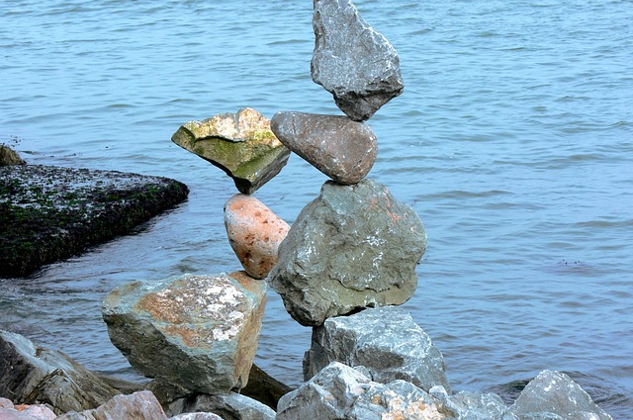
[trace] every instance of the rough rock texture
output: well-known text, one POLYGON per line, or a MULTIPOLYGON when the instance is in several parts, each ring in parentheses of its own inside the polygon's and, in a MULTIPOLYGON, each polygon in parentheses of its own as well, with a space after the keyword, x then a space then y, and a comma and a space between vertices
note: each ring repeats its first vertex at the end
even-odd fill
POLYGON ((344 185, 355 184, 364 178, 370 171, 376 159, 378 147, 376 137, 367 124, 353 121, 343 116, 324 115, 285 111, 276 113, 271 120, 271 128, 280 141, 291 150, 336 182, 344 185))
POLYGON ((254 280, 241 271, 229 275, 221 274, 216 276, 186 275, 153 283, 133 282, 119 286, 108 295, 103 304, 102 312, 112 342, 127 357, 131 364, 148 376, 161 378, 187 389, 211 394, 228 392, 232 389, 239 389, 246 385, 256 349, 266 301, 266 283, 254 280))
POLYGON ((248 384, 240 391, 242 395, 244 395, 254 399, 276 410, 280 398, 287 393, 291 391, 290 387, 280 382, 269 375, 253 363, 249 376, 248 384))
POLYGON ((332 94, 338 107, 353 120, 363 121, 369 118, 385 103, 402 93, 404 85, 401 74, 398 54, 387 39, 364 21, 350 0, 314 0, 313 26, 316 38, 311 67, 312 79, 332 94))
POLYGON ((291 152, 278 140, 270 129, 270 121, 254 109, 245 108, 235 114, 231 113, 220 114, 202 121, 191 121, 181 126, 172 136, 172 141, 187 150, 197 155, 223 170, 233 179, 239 191, 246 194, 251 194, 279 173, 286 164, 291 152))
POLYGON ((187 399, 182 405, 182 412, 211 412, 225 419, 246 420, 274 420, 276 412, 269 407, 253 399, 243 395, 232 392, 224 395, 199 395, 195 397, 187 399))
POLYGON ((490 419, 501 420, 518 420, 512 414, 508 412, 508 408, 498 395, 489 393, 483 394, 464 391, 449 396, 446 390, 441 386, 434 386, 429 392, 442 408, 443 412, 451 413, 451 418, 467 420, 486 420, 490 419))
POLYGON ((257 279, 264 279, 278 260, 277 252, 279 245, 286 236, 290 226, 275 214, 259 200, 252 196, 241 194, 232 196, 224 205, 224 221, 229 242, 245 271, 251 276, 257 279))
POLYGON ((27 163, 20 158, 19 154, 7 146, 0 144, 0 167, 4 166, 17 165, 24 165, 27 163))
POLYGON ((222 417, 212 413, 200 412, 195 413, 190 413, 180 414, 169 418, 169 420, 223 420, 222 417))
POLYGON ((33 404, 37 402, 49 404, 57 414, 73 410, 79 411, 96 407, 107 401, 118 393, 115 389, 106 384, 95 375, 60 352, 37 347, 31 341, 20 335, 0 330, 0 395, 10 399, 17 403, 33 404))
POLYGON ((429 337, 413 320, 410 314, 398 307, 368 308, 357 314, 327 319, 322 327, 314 327, 311 348, 306 354, 304 360, 304 376, 307 381, 334 360, 352 367, 363 366, 370 372, 373 381, 385 383, 400 379, 410 382, 426 391, 437 385, 450 389, 445 373, 445 367, 442 354, 429 337))
POLYGON ((399 380, 384 384, 373 382, 361 373, 343 364, 334 362, 325 368, 317 375, 298 389, 286 395, 280 401, 276 420, 388 420, 411 419, 421 420, 428 419, 439 420, 447 417, 429 394, 410 383, 399 380))
POLYGON ((416 266, 426 249, 426 236, 423 225, 416 213, 407 205, 397 201, 383 184, 367 179, 353 186, 344 186, 328 181, 322 187, 320 196, 303 209, 279 248, 279 261, 269 275, 269 283, 282 297, 286 308, 292 317, 303 325, 312 326, 322 325, 326 318, 350 313, 366 307, 402 304, 412 296, 417 286, 416 266))
POLYGON ((526 386, 509 410, 523 420, 530 420, 536 418, 553 418, 551 417, 535 417, 535 414, 551 413, 567 420, 583 420, 587 419, 612 420, 612 417, 595 404, 587 393, 567 375, 554 371, 544 370, 526 386))
POLYGON ((0 420, 53 420, 57 418, 56 414, 45 405, 41 404, 27 405, 22 405, 14 406, 10 401, 0 397, 0 420))
POLYGON ((139 224, 185 200, 189 191, 185 185, 171 179, 110 171, 102 171, 33 165, 0 167, 0 277, 26 276, 43 265, 81 253, 89 247, 127 233, 139 224))
POLYGON ((78 412, 70 412, 58 417, 58 420, 161 420, 166 420, 167 417, 159 403, 150 391, 139 391, 129 395, 119 395, 108 401, 104 404, 95 409, 78 412))

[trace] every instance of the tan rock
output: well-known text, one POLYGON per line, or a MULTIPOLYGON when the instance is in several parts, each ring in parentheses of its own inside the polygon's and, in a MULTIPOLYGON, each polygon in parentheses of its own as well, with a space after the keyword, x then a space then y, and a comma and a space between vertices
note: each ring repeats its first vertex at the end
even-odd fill
POLYGON ((265 278, 277 262, 277 252, 279 245, 286 236, 290 228, 288 224, 276 215, 260 201, 254 197, 243 194, 236 194, 227 201, 224 207, 224 220, 230 245, 236 254, 245 271, 251 276, 257 279, 265 278))

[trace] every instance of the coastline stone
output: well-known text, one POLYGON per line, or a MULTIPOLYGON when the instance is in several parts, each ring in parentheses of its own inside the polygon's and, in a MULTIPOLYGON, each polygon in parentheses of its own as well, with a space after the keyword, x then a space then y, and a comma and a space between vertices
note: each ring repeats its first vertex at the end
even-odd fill
POLYGON ((19 165, 26 165, 26 162, 20 158, 19 154, 12 149, 7 146, 0 144, 0 167, 4 166, 19 165))
POLYGON ((247 274, 256 279, 264 279, 278 260, 277 252, 279 245, 286 236, 290 226, 275 214, 271 210, 255 197, 243 194, 236 194, 225 203, 224 210, 224 222, 229 242, 232 248, 247 274))
POLYGON ((351 367, 362 366, 368 370, 374 382, 387 383, 399 379, 405 380, 428 392, 434 386, 442 386, 446 391, 450 389, 445 373, 445 365, 441 352, 432 342, 430 338, 413 320, 410 314, 398 307, 383 307, 379 308, 369 308, 353 315, 330 318, 326 320, 322 326, 313 329, 311 349, 304 356, 304 380, 308 380, 333 361, 343 363, 351 367))
POLYGON ((376 159, 378 147, 376 137, 368 125, 351 120, 343 116, 323 115, 298 112, 277 112, 271 120, 271 127, 274 133, 284 145, 336 182, 344 185, 355 184, 362 180, 370 171, 376 159))
POLYGON ((118 391, 111 387, 100 379, 92 372, 84 368, 61 352, 39 347, 23 336, 6 331, 0 330, 0 396, 10 398, 14 403, 23 404, 44 403, 50 405, 56 414, 61 414, 71 410, 78 411, 94 408, 104 403, 116 395, 118 391))
POLYGON ((355 185, 344 186, 328 181, 322 186, 320 195, 303 209, 279 248, 279 261, 269 275, 269 283, 282 297, 286 309, 295 320, 306 326, 321 326, 326 318, 352 313, 366 307, 404 304, 413 294, 417 286, 416 266, 426 249, 426 236, 422 222, 414 211, 407 205, 396 200, 383 184, 366 179, 355 185))
POLYGON ((246 385, 256 349, 263 316, 266 297, 266 283, 254 280, 242 272, 214 276, 198 275, 185 275, 152 283, 131 282, 115 288, 106 298, 103 304, 102 311, 112 343, 126 356, 132 365, 148 376, 160 378, 189 390, 212 394, 228 392, 233 389, 239 390, 246 385))
POLYGON ((57 418, 57 420, 111 420, 118 419, 122 420, 126 419, 131 420, 167 420, 167 417, 159 403, 153 394, 149 391, 137 391, 130 395, 118 395, 105 403, 94 409, 75 412, 71 411, 57 418))
POLYGON ((206 160, 221 169, 233 179, 238 190, 245 194, 251 194, 277 175, 286 164, 291 152, 278 140, 270 129, 270 121, 260 113, 251 108, 240 109, 236 114, 230 113, 220 114, 201 121, 191 121, 184 124, 173 134, 172 139, 174 143, 206 160))
POLYGON ((350 0, 314 0, 313 27, 316 39, 311 66, 311 73, 313 81, 332 93, 337 106, 354 121, 363 121, 369 119, 377 110, 390 100, 402 93, 404 86, 401 74, 398 54, 386 38, 363 20, 350 0))
POLYGON ((274 420, 276 414, 274 410, 267 406, 247 396, 233 392, 227 394, 217 395, 211 395, 203 394, 188 399, 182 405, 182 410, 181 414, 185 413, 206 412, 212 413, 226 419, 247 420, 274 420))

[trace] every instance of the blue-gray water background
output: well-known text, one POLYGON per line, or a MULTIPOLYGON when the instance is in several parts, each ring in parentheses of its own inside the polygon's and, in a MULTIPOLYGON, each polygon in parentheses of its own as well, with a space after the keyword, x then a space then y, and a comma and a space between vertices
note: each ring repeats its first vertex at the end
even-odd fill
MULTIPOLYGON (((418 270, 420 281, 416 294, 405 306, 443 352, 453 390, 494 391, 511 400, 513 381, 530 379, 545 368, 567 372, 617 419, 633 419, 633 197, 633 2, 585 0, 394 1, 360 0, 355 3, 366 20, 385 35, 398 50, 406 86, 404 94, 385 106, 368 122, 379 139, 379 157, 369 177, 387 185, 396 198, 412 206, 426 225, 430 245, 418 270)), ((64 351, 90 368, 131 379, 136 374, 109 341, 100 313, 101 301, 114 286, 130 280, 150 281, 188 272, 212 274, 241 268, 226 239, 221 208, 236 191, 231 180, 212 165, 172 144, 169 137, 184 122, 250 106, 270 117, 279 110, 340 114, 329 94, 310 80, 309 65, 313 47, 310 1, 244 1, 0 0, 0 141, 14 146, 29 163, 116 170, 172 177, 187 183, 192 190, 187 203, 139 228, 135 234, 112 241, 84 255, 48 267, 26 279, 1 280, 0 328, 22 333, 39 344, 64 351)), ((293 322, 271 290, 256 362, 272 375, 294 386, 301 383, 301 356, 309 346, 310 330, 293 322)), ((255 195, 289 223, 318 193, 325 176, 294 155, 286 168, 255 195)))

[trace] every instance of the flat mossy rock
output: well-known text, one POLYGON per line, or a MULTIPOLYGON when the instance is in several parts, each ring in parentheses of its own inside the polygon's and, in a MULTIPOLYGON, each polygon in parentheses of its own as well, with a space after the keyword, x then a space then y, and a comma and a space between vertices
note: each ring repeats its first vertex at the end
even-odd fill
POLYGON ((0 166, 0 277, 24 277, 44 265, 81 253, 89 247, 128 233, 132 228, 171 207, 185 200, 189 191, 186 185, 172 179, 118 172, 33 165, 0 166))

